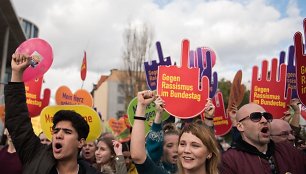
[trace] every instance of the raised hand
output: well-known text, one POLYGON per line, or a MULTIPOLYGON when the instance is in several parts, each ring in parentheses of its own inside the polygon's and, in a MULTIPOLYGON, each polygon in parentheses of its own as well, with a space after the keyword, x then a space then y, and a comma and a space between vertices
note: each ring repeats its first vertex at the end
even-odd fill
POLYGON ((154 92, 149 90, 145 91, 138 92, 137 97, 138 105, 136 106, 140 106, 141 105, 146 107, 148 105, 153 101, 154 101, 155 97, 154 92))
POLYGON ((163 100, 158 96, 157 97, 155 101, 154 100, 156 111, 156 112, 160 113, 164 111, 164 108, 165 104, 163 100))
MULTIPOLYGON (((286 88, 287 90, 289 86, 290 87, 292 91, 292 98, 297 98, 296 83, 296 67, 294 61, 295 63, 294 53, 295 55, 295 50, 293 45, 291 45, 288 49, 288 56, 287 71, 286 88)), ((286 53, 285 51, 281 51, 280 53, 279 62, 279 66, 284 63, 285 63, 285 59, 286 53)))
POLYGON ((227 114, 227 116, 229 116, 231 120, 233 126, 236 126, 237 124, 236 116, 237 114, 238 109, 236 104, 234 103, 232 103, 232 105, 228 107, 226 112, 227 114))
MULTIPOLYGON (((297 90, 297 94, 300 100, 303 104, 305 107, 306 105, 306 57, 304 49, 305 49, 303 44, 302 33, 300 32, 296 32, 294 36, 295 57, 296 65, 296 78, 297 90)), ((306 17, 303 22, 304 32, 304 37, 306 37, 306 17)))
POLYGON ((43 77, 41 77, 34 80, 29 81, 25 83, 25 87, 27 100, 27 104, 29 112, 30 117, 34 117, 40 115, 40 113, 42 110, 44 108, 49 105, 50 97, 50 93, 51 93, 50 89, 47 88, 45 89, 44 90, 43 98, 40 98, 41 94, 41 90, 43 81, 43 77))
POLYGON ((162 119, 162 112, 164 111, 164 107, 165 105, 163 100, 158 96, 157 97, 155 101, 154 100, 156 112, 154 120, 154 122, 158 124, 161 123, 162 119))
POLYGON ((260 78, 258 78, 258 67, 256 66, 253 67, 252 76, 251 90, 250 95, 250 101, 258 104, 262 106, 266 111, 271 113, 276 118, 281 118, 287 107, 290 101, 291 97, 291 89, 286 90, 286 65, 284 64, 280 65, 280 73, 277 73, 278 64, 278 60, 276 58, 272 60, 272 66, 271 70, 268 76, 268 61, 264 60, 262 63, 262 69, 260 78))
POLYGON ((215 106, 210 98, 209 99, 208 97, 207 102, 205 106, 204 113, 205 113, 205 117, 209 118, 213 118, 214 116, 215 110, 215 106))
POLYGON ((158 71, 158 86, 157 91, 159 96, 164 100, 166 104, 165 109, 168 113, 174 116, 181 118, 191 118, 196 116, 203 112, 205 107, 206 101, 209 95, 209 81, 207 77, 203 76, 201 80, 199 80, 200 74, 200 68, 189 68, 189 40, 183 40, 182 44, 182 48, 181 67, 173 66, 159 66, 158 71), (201 82, 201 85, 198 83, 201 82))
POLYGON ((29 67, 31 61, 31 57, 25 54, 22 54, 14 53, 12 56, 11 66, 12 70, 12 77, 11 81, 14 82, 22 82, 22 79, 23 73, 27 67, 29 67))
POLYGON ((161 65, 171 65, 171 61, 170 56, 169 56, 165 58, 164 57, 160 42, 156 42, 157 54, 158 52, 159 63, 156 62, 156 60, 152 60, 151 65, 149 65, 149 62, 144 62, 144 64, 146 75, 146 79, 148 87, 152 90, 156 90, 157 82, 157 74, 158 66, 161 65))
POLYGON ((119 155, 123 155, 122 150, 122 145, 119 141, 115 140, 112 140, 114 151, 117 156, 119 155))

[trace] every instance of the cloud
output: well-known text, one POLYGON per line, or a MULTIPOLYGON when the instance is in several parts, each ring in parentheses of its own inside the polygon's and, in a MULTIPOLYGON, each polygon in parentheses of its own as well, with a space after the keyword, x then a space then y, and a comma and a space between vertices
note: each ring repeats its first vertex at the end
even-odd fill
MULTIPOLYGON (((65 84, 73 89, 80 87, 80 81, 79 69, 81 65, 83 54, 83 50, 87 50, 87 58, 90 74, 85 83, 92 84, 97 82, 99 75, 109 73, 109 69, 120 68, 123 45, 123 32, 130 22, 145 22, 150 24, 153 28, 156 41, 161 41, 162 46, 165 56, 171 56, 173 61, 180 62, 181 44, 182 39, 186 38, 190 40, 191 48, 195 49, 200 46, 207 46, 214 49, 217 54, 217 64, 214 70, 218 72, 219 78, 225 77, 231 81, 236 71, 243 69, 245 82, 249 80, 252 66, 261 64, 261 59, 277 57, 282 50, 287 51, 287 47, 293 43, 292 37, 296 31, 302 31, 302 19, 299 7, 295 1, 291 0, 285 11, 280 11, 272 4, 263 0, 247 1, 239 1, 219 0, 215 1, 185 0, 166 0, 161 1, 155 0, 134 0, 130 1, 122 0, 89 0, 85 1, 71 0, 67 1, 57 0, 46 0, 42 1, 32 0, 25 1, 21 0, 12 0, 18 14, 32 21, 39 26, 41 38, 48 40, 53 47, 54 53, 54 62, 52 67, 46 75, 46 84, 55 92, 58 86, 65 84)), ((154 46, 152 58, 158 58, 154 46)), ((87 85, 85 89, 92 90, 91 85, 87 85)))

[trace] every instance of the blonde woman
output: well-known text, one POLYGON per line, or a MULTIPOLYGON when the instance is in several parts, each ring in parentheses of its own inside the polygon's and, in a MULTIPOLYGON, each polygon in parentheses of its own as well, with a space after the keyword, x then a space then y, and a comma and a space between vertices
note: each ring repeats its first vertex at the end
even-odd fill
MULTIPOLYGON (((178 152, 178 164, 179 168, 178 173, 181 174, 217 174, 218 172, 217 167, 220 160, 220 155, 218 147, 215 139, 213 135, 207 127, 203 124, 195 123, 191 123, 182 129, 181 133, 179 137, 178 152)), ((145 116, 145 110, 148 104, 154 101, 156 97, 152 91, 143 91, 138 93, 137 97, 138 101, 134 122, 131 139, 131 155, 133 160, 136 165, 137 170, 139 174, 165 174, 165 172, 154 163, 151 159, 147 157, 145 147, 145 128, 144 124, 145 116)))

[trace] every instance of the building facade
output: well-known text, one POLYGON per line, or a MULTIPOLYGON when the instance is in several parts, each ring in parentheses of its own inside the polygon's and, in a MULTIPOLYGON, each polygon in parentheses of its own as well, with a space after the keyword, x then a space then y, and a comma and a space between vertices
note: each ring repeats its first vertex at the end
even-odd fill
MULTIPOLYGON (((15 51, 18 46, 27 39, 35 37, 38 37, 39 30, 37 26, 28 20, 18 17, 18 16, 10 0, 1 0, 0 3, 0 55, 1 59, 0 64, 1 69, 0 74, 0 96, 4 96, 3 95, 4 84, 6 84, 10 78, 11 72, 10 62, 11 60, 11 56, 15 51)), ((3 99, 0 97, 0 104, 3 103, 3 99)))
POLYGON ((0 0, 0 69, 1 67, 0 74, 0 140, 3 132, 3 127, 2 120, 4 120, 4 85, 8 83, 8 82, 11 77, 11 57, 14 52, 19 45, 27 39, 38 36, 38 27, 29 21, 18 17, 14 8, 10 0, 0 0))
MULTIPOLYGON (((136 82, 132 82, 132 85, 130 85, 130 80, 122 80, 125 76, 127 72, 122 70, 112 69, 109 76, 102 75, 99 80, 97 84, 95 84, 92 93, 94 101, 94 106, 97 110, 97 111, 101 113, 103 122, 107 121, 108 119, 112 117, 117 119, 121 116, 127 112, 126 109, 129 102, 129 98, 127 101, 125 87, 129 88, 133 88, 135 86, 136 82)), ((137 84, 141 84, 141 89, 146 89, 145 76, 144 72, 141 74, 142 82, 137 82, 137 84)), ((136 96, 132 94, 132 98, 136 96)), ((138 93, 135 90, 134 93, 138 93)))

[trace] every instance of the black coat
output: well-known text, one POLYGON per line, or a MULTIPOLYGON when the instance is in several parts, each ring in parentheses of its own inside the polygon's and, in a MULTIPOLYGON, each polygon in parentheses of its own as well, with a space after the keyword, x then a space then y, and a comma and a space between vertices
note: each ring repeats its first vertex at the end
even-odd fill
MULTIPOLYGON (((6 115, 5 120, 5 124, 12 138, 15 147, 23 166, 23 174, 48 174, 53 173, 57 162, 53 155, 52 150, 52 146, 44 145, 40 143, 40 139, 34 134, 27 107, 26 100, 24 83, 19 82, 11 82, 5 86, 5 109, 6 115)), ((87 163, 83 161, 78 161, 80 168, 79 173, 90 174, 95 174, 99 172, 87 163)))

